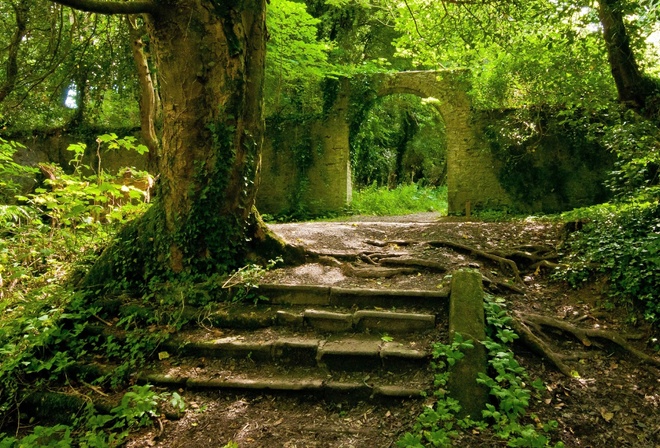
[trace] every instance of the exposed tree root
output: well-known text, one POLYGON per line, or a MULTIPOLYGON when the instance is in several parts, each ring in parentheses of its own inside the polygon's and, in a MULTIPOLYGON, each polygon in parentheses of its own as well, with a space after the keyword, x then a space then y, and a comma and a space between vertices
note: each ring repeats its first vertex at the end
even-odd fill
POLYGON ((544 267, 550 269, 563 268, 567 266, 567 265, 559 263, 555 263, 548 260, 542 260, 536 263, 535 263, 530 266, 530 269, 533 269, 535 273, 537 273, 544 267))
POLYGON ((520 272, 516 263, 512 260, 500 256, 493 253, 480 250, 473 247, 449 241, 439 240, 435 241, 426 242, 433 247, 447 247, 471 254, 478 257, 487 259, 498 262, 502 271, 507 266, 515 278, 517 282, 522 283, 522 280, 520 276, 520 272))
POLYGON ((521 295, 525 295, 525 290, 519 286, 515 285, 505 282, 497 280, 494 280, 488 277, 482 275, 482 279, 488 288, 489 287, 493 286, 497 287, 501 289, 505 289, 521 295))
POLYGON ((316 261, 323 257, 329 257, 334 258, 338 260, 349 261, 358 261, 362 256, 366 256, 371 257, 380 254, 379 252, 369 252, 367 251, 358 253, 352 252, 319 251, 305 249, 305 254, 308 260, 316 261))
POLYGON ((363 278, 388 278, 398 275, 413 274, 418 272, 418 269, 413 267, 393 268, 384 267, 369 263, 367 267, 355 267, 352 263, 348 262, 343 263, 335 258, 330 256, 325 255, 317 257, 316 261, 322 265, 340 268, 344 275, 349 276, 363 278))
POLYGON ((387 278, 399 275, 404 275, 417 273, 419 270, 412 268, 396 268, 374 267, 369 267, 363 268, 354 266, 350 263, 344 263, 341 268, 343 274, 349 276, 363 278, 387 278))
POLYGON ((578 339, 586 346, 593 344, 589 338, 598 338, 607 340, 616 344, 638 358, 645 363, 660 367, 660 360, 650 356, 634 347, 626 340, 636 338, 636 336, 630 336, 622 335, 616 332, 592 328, 580 328, 566 322, 545 316, 533 314, 528 314, 524 316, 526 320, 534 322, 539 325, 555 328, 574 335, 578 339))
POLYGON ((446 266, 438 262, 430 260, 426 260, 417 258, 385 258, 380 261, 380 265, 387 266, 406 266, 416 268, 421 268, 431 270, 438 272, 446 272, 447 270, 446 266))
POLYGON ((553 363, 558 370, 568 376, 572 376, 572 370, 562 361, 567 358, 557 353, 534 332, 532 328, 543 336, 542 327, 553 328, 572 335, 579 340, 586 346, 594 345, 590 338, 597 338, 609 341, 617 345, 637 358, 644 363, 660 367, 660 360, 648 355, 629 344, 627 340, 637 338, 637 335, 622 335, 615 332, 599 329, 578 327, 570 323, 553 318, 537 314, 517 313, 510 323, 511 327, 517 332, 523 342, 535 351, 553 363))
POLYGON ((365 240, 364 242, 367 244, 379 247, 385 247, 389 245, 394 245, 402 247, 412 245, 419 243, 417 241, 405 240, 378 241, 376 240, 365 240))
POLYGON ((561 356, 555 352, 543 341, 531 331, 524 321, 513 317, 509 324, 520 337, 522 342, 524 343, 538 354, 547 359, 562 373, 568 377, 572 377, 572 370, 563 361, 561 356))

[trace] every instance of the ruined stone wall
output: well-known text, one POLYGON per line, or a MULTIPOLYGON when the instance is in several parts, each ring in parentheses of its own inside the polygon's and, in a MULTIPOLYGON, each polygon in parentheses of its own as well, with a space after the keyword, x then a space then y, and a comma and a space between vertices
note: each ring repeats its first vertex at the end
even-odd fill
MULTIPOLYGON (((435 105, 445 122, 447 133, 447 174, 449 213, 464 213, 467 202, 471 208, 495 208, 510 205, 512 200, 501 187, 496 176, 497 166, 481 133, 482 126, 474 116, 467 93, 467 87, 461 80, 461 72, 445 71, 412 71, 389 74, 377 74, 372 76, 369 83, 378 97, 398 93, 412 94, 425 98, 436 98, 435 105)), ((339 211, 351 202, 351 189, 348 111, 351 93, 349 80, 343 79, 338 97, 325 119, 311 123, 313 146, 321 149, 313 151, 314 163, 303 171, 295 167, 290 149, 295 143, 295 135, 301 133, 292 126, 288 142, 277 142, 277 149, 267 125, 266 143, 263 155, 262 181, 256 204, 264 213, 280 213, 302 204, 309 212, 339 211)))
POLYGON ((338 211, 350 204, 352 192, 347 116, 348 102, 347 80, 342 80, 343 86, 333 105, 324 117, 304 123, 279 123, 287 128, 283 131, 266 125, 266 135, 262 160, 262 168, 260 185, 257 196, 257 207, 262 213, 277 214, 285 212, 305 212, 317 214, 329 211, 338 211), (305 155, 311 159, 302 164, 296 152, 304 149, 309 152, 305 155), (304 148, 300 148, 301 140, 305 140, 304 148))
MULTIPOLYGON (((87 134, 78 134, 60 133, 28 136, 24 135, 8 136, 7 139, 16 141, 26 146, 15 154, 15 162, 35 167, 40 163, 55 163, 59 165, 67 172, 71 172, 72 168, 69 163, 73 157, 73 152, 66 150, 70 144, 83 143, 87 145, 86 151, 82 163, 95 168, 99 165, 96 153, 97 147, 97 135, 113 132, 120 137, 132 135, 138 139, 136 143, 139 143, 139 131, 131 130, 117 130, 111 131, 104 130, 87 134)), ((133 167, 140 170, 146 170, 147 160, 146 155, 141 155, 134 151, 127 151, 123 149, 109 150, 103 147, 101 153, 101 165, 104 170, 114 174, 122 167, 133 167)))

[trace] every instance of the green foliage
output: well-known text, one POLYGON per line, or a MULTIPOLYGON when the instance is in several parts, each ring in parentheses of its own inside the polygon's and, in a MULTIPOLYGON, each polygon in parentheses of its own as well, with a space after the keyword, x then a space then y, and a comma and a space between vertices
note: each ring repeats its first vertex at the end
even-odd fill
POLYGON ((401 185, 394 189, 380 188, 374 185, 354 192, 351 207, 351 211, 356 214, 377 215, 383 216, 388 215, 400 215, 421 212, 438 212, 446 216, 447 210, 447 192, 446 187, 431 188, 427 187, 420 187, 414 184, 401 185))
MULTIPOLYGON (((87 322, 100 311, 90 306, 82 295, 74 292, 66 280, 78 276, 107 243, 116 230, 115 226, 102 224, 122 222, 132 213, 136 213, 134 205, 116 203, 109 205, 111 199, 130 191, 117 186, 105 186, 114 178, 103 171, 100 163, 95 174, 86 176, 82 162, 83 145, 72 145, 74 174, 67 175, 58 167, 53 167, 56 171, 51 185, 55 189, 39 191, 31 195, 27 206, 2 206, 0 216, 0 324, 0 410, 9 415, 18 401, 18 395, 49 382, 61 382, 72 365, 94 351, 110 350, 110 341, 83 337, 87 322), (51 218, 48 224, 41 219, 44 213, 51 218), (107 213, 101 222, 99 212, 107 213)), ((147 344, 154 338, 144 334, 132 340, 126 351, 128 362, 136 364, 136 359, 145 359, 147 344)), ((115 135, 99 136, 99 156, 102 143, 111 147, 134 148, 132 139, 120 139, 115 135)))
POLYGON ((515 200, 521 210, 540 210, 546 213, 560 211, 572 207, 606 201, 611 195, 603 184, 611 168, 614 158, 601 137, 602 130, 611 119, 608 109, 593 111, 545 107, 528 107, 505 112, 487 118, 488 122, 485 133, 492 152, 501 165, 498 171, 498 177, 502 186, 515 200))
POLYGON ((86 145, 81 143, 71 145, 66 149, 74 154, 70 163, 74 170, 72 174, 66 174, 62 168, 56 165, 42 165, 42 169, 51 176, 43 182, 50 188, 38 188, 26 197, 21 197, 50 218, 52 227, 66 226, 75 229, 94 225, 100 221, 123 223, 144 211, 144 207, 140 207, 131 203, 144 204, 148 198, 149 174, 129 168, 121 169, 117 175, 111 175, 102 168, 102 147, 105 146, 105 150, 134 150, 141 154, 148 150, 144 145, 136 145, 133 137, 118 138, 117 134, 105 134, 98 137, 97 159, 98 163, 94 174, 88 175, 92 168, 82 162, 86 151, 86 145))
POLYGON ((285 0, 272 0, 268 6, 267 23, 271 38, 267 43, 266 78, 266 105, 267 115, 314 115, 321 109, 320 96, 320 80, 335 69, 327 61, 327 55, 331 44, 317 38, 317 27, 319 20, 308 14, 304 3, 285 0))
POLYGON ((567 1, 549 2, 543 0, 526 2, 522 5, 512 2, 452 3, 415 0, 390 7, 401 35, 396 44, 400 55, 411 57, 418 66, 426 68, 470 68, 466 75, 472 86, 472 96, 478 108, 498 109, 533 104, 543 104, 571 106, 612 98, 616 95, 609 68, 595 10, 582 4, 567 1))
POLYGON ((392 95, 373 101, 366 101, 360 87, 368 89, 368 85, 360 86, 360 81, 357 77, 351 84, 358 91, 352 93, 350 139, 352 173, 357 186, 371 185, 374 181, 379 185, 393 185, 397 183, 422 181, 429 185, 440 185, 444 183, 446 148, 444 123, 435 108, 418 97, 410 95, 392 95))
POLYGON ((527 412, 533 392, 526 388, 530 382, 537 392, 544 389, 543 383, 539 380, 532 382, 524 368, 515 359, 513 353, 508 346, 518 337, 508 325, 510 318, 503 306, 503 300, 495 299, 487 296, 484 304, 488 326, 487 338, 483 343, 488 350, 490 371, 488 375, 481 375, 477 382, 488 387, 497 404, 487 404, 482 413, 485 421, 477 422, 467 419, 458 420, 456 414, 461 411, 460 404, 449 396, 445 388, 452 370, 446 370, 463 359, 465 350, 473 349, 473 341, 464 339, 460 334, 454 334, 454 340, 451 344, 435 343, 433 351, 433 367, 437 369, 434 385, 437 389, 434 394, 437 399, 433 406, 426 407, 414 426, 413 431, 405 434, 396 444, 399 448, 446 447, 454 446, 453 441, 459 436, 461 431, 472 429, 482 432, 491 430, 511 447, 522 447, 539 448, 551 446, 559 448, 564 446, 562 442, 552 443, 548 434, 557 428, 557 422, 553 421, 544 424, 540 433, 532 423, 526 424, 527 412))
POLYGON ((34 168, 18 164, 13 159, 14 155, 19 148, 24 146, 16 142, 6 140, 0 137, 0 203, 5 204, 13 201, 14 195, 20 192, 21 187, 19 182, 22 179, 29 181, 33 179, 38 170, 34 168))
POLYGON ((600 140, 617 158, 614 169, 607 184, 611 191, 620 199, 632 198, 651 201, 660 197, 660 131, 656 123, 643 119, 632 111, 619 111, 613 116, 614 121, 598 129, 600 140))
POLYGON ((13 437, 4 437, 0 443, 0 448, 20 448, 63 447, 79 446, 85 448, 100 448, 115 447, 123 445, 130 432, 149 425, 157 415, 158 405, 163 402, 174 402, 178 407, 182 405, 181 397, 176 393, 156 393, 149 384, 142 386, 132 386, 123 396, 120 403, 107 414, 100 414, 96 412, 92 403, 86 405, 83 413, 70 426, 62 424, 50 427, 36 426, 31 434, 25 436, 20 439, 13 437))
POLYGON ((609 281, 611 299, 614 304, 626 305, 639 304, 644 311, 645 318, 657 324, 660 320, 660 206, 657 202, 632 201, 623 203, 606 204, 578 210, 562 215, 563 220, 585 222, 581 230, 570 235, 564 248, 563 263, 567 263, 568 269, 557 271, 557 277, 567 281, 576 288, 597 275, 604 275, 609 281))
POLYGON ((138 85, 128 32, 123 17, 91 14, 37 1, 8 1, 0 3, 0 45, 3 63, 0 72, 0 90, 6 86, 11 87, 0 103, 0 116, 4 115, 7 127, 12 131, 26 131, 31 134, 34 129, 61 128, 68 125, 93 125, 110 122, 114 127, 120 121, 133 127, 139 124, 137 117, 138 103, 137 99, 138 85), (17 35, 16 82, 12 83, 5 69, 8 65, 7 47, 17 35), (108 114, 107 103, 113 103, 114 113, 108 114))
POLYGON ((268 270, 272 269, 283 261, 281 257, 277 257, 275 260, 270 260, 265 267, 255 264, 249 264, 237 270, 229 276, 222 286, 223 289, 230 289, 231 293, 231 300, 234 302, 242 302, 252 300, 256 304, 262 297, 255 292, 258 288, 261 280, 268 270))

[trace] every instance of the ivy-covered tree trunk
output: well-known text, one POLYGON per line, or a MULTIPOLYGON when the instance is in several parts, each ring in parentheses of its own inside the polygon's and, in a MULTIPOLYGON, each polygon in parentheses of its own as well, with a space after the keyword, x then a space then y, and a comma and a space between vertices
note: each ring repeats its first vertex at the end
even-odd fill
POLYGON ((660 93, 655 83, 649 78, 643 75, 637 64, 635 56, 630 45, 630 40, 626 28, 624 20, 623 2, 619 0, 599 0, 598 5, 599 18, 603 29, 603 34, 607 50, 610 68, 617 88, 619 99, 624 105, 637 111, 649 118, 656 118, 660 105, 656 96, 660 93))
POLYGON ((250 225, 256 191, 263 135, 263 87, 266 33, 265 20, 265 0, 177 0, 149 15, 147 26, 158 70, 163 112, 163 129, 157 199, 147 214, 125 228, 92 268, 83 283, 89 287, 106 284, 110 280, 119 281, 121 287, 137 286, 156 277, 184 274, 206 275, 240 265, 253 232, 250 225))

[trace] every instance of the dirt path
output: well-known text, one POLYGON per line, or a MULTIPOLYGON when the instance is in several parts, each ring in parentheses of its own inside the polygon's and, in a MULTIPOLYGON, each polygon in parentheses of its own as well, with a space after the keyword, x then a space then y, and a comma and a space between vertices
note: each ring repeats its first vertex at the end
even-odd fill
MULTIPOLYGON (((562 235, 561 226, 554 223, 531 221, 491 223, 439 220, 433 213, 390 218, 357 217, 348 222, 323 222, 272 225, 273 230, 289 242, 314 250, 324 257, 332 255, 339 265, 324 258, 301 266, 271 271, 264 282, 273 283, 368 287, 374 289, 441 289, 447 286, 449 273, 461 267, 477 268, 492 282, 490 292, 506 299, 510 311, 541 314, 585 327, 640 333, 643 337, 634 344, 651 354, 647 343, 652 336, 651 330, 643 325, 632 328, 626 314, 621 310, 608 311, 601 307, 606 301, 604 284, 596 281, 575 292, 565 284, 552 281, 546 268, 521 272, 520 294, 502 286, 513 281, 496 261, 447 247, 427 245, 428 241, 446 241, 488 252, 526 246, 558 248, 562 235), (436 261, 446 267, 447 272, 420 271, 387 278, 365 278, 353 276, 342 255, 367 253, 367 258, 353 262, 351 269, 368 268, 371 255, 384 258, 395 256, 436 261)), ((407 401, 385 403, 337 401, 321 397, 242 394, 197 393, 182 390, 183 397, 190 403, 190 409, 180 421, 163 421, 162 427, 138 435, 128 446, 191 447, 221 447, 232 441, 243 447, 390 447, 413 423, 424 403, 407 401)), ((547 383, 546 392, 532 403, 530 411, 543 421, 556 420, 560 426, 554 438, 563 441, 567 447, 660 447, 660 373, 657 368, 640 365, 638 360, 609 344, 586 346, 564 335, 547 332, 548 341, 559 353, 574 355, 575 359, 567 362, 580 374, 580 378, 567 378, 549 364, 523 347, 516 348, 519 360, 534 377, 547 383)), ((506 446, 501 441, 474 434, 461 439, 456 446, 471 447, 506 446)))

